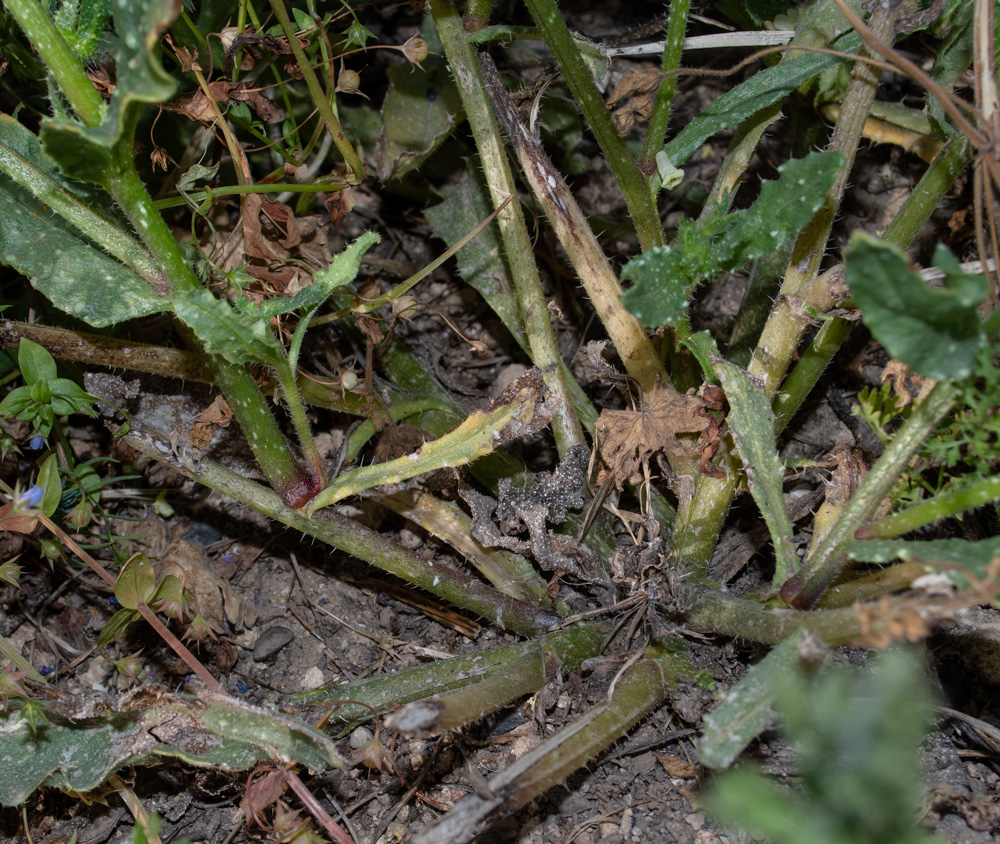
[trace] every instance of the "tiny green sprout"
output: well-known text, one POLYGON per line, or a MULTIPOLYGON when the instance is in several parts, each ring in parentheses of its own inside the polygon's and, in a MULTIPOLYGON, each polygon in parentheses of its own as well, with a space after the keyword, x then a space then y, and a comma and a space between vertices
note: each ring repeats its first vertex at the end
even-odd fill
POLYGON ((0 583, 6 583, 18 589, 18 581, 23 568, 15 563, 16 557, 1 564, 0 565, 0 583))
POLYGON ((98 399, 87 393, 76 384, 68 379, 57 377, 55 361, 45 348, 23 337, 19 344, 18 361, 25 384, 11 391, 0 403, 0 416, 31 423, 34 431, 33 440, 48 437, 57 416, 81 413, 91 416, 97 415, 90 405, 98 399))
POLYGON ((183 638, 184 642, 190 639, 200 644, 207 638, 211 638, 214 641, 218 641, 208 621, 198 612, 190 623, 187 632, 183 638))
POLYGON ((27 722, 33 735, 37 735, 39 727, 43 726, 49 722, 44 710, 44 703, 30 698, 25 698, 23 707, 20 713, 20 717, 27 722))
POLYGON ((127 656, 115 660, 113 664, 123 678, 127 679, 133 682, 137 682, 138 676, 142 671, 143 663, 140 658, 141 650, 127 656))

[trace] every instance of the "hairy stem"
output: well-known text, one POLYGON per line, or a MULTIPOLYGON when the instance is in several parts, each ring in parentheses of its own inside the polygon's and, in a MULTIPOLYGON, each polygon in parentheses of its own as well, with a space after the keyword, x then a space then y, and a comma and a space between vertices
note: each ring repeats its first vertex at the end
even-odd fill
MULTIPOLYGON (((677 84, 677 76, 672 76, 660 82, 647 127, 647 133, 638 162, 638 168, 647 178, 651 185, 657 184, 655 156, 662 145, 668 127, 677 84)), ((668 73, 677 69, 680 65, 686 28, 691 4, 690 0, 673 0, 670 5, 664 47, 660 69, 662 73, 668 73)))
POLYGON ((664 244, 664 236, 657 209, 644 178, 626 145, 613 126, 609 112, 590 71, 583 59, 564 20, 555 0, 526 0, 526 4, 585 118, 623 194, 643 251, 664 244))
POLYGON ((575 412, 568 384, 569 375, 563 367, 521 205, 507 200, 517 196, 517 190, 497 124, 492 112, 476 58, 461 18, 449 0, 431 0, 430 6, 473 133, 494 207, 498 209, 497 219, 533 362, 540 369, 547 388, 558 400, 559 408, 552 424, 559 455, 564 456, 573 445, 584 442, 583 432, 575 412))
POLYGON ((825 590, 849 563, 841 548, 844 541, 853 537, 858 529, 864 526, 884 500, 901 474, 908 466, 914 454, 952 407, 959 391, 953 383, 944 381, 937 384, 893 438, 850 500, 840 517, 800 570, 782 586, 781 593, 784 600, 799 608, 807 608, 813 606, 825 590))
POLYGON ((4 6, 13 16, 54 77, 60 90, 83 123, 91 128, 101 124, 104 116, 104 102, 88 78, 80 62, 38 0, 4 0, 4 6))

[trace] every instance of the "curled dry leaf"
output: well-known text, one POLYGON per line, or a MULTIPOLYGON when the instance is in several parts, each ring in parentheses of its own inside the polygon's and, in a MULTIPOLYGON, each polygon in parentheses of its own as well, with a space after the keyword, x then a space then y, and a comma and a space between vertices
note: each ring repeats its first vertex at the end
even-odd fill
MULTIPOLYGON (((208 90, 214 102, 223 103, 233 100, 243 102, 250 106, 262 120, 268 123, 279 123, 285 119, 285 111, 263 95, 259 89, 246 83, 232 83, 222 80, 208 83, 208 90)), ((205 126, 212 126, 216 121, 216 112, 205 91, 199 90, 178 97, 173 103, 163 103, 162 108, 177 112, 205 126)))
POLYGON ((637 121, 646 121, 651 115, 656 94, 663 79, 663 74, 653 66, 641 69, 630 69, 616 86, 607 104, 612 113, 612 121, 619 135, 625 135, 637 121))
POLYGON ((194 597, 194 610, 202 615, 215 632, 224 632, 227 624, 238 627, 251 627, 256 621, 256 613, 236 592, 230 583, 212 572, 200 547, 184 540, 176 540, 168 546, 156 568, 158 578, 174 575, 194 597))
POLYGON ((681 434, 702 434, 710 427, 710 418, 706 411, 706 400, 700 396, 681 394, 666 384, 658 383, 648 395, 639 410, 603 410, 596 423, 600 444, 600 454, 619 489, 626 483, 640 483, 643 478, 643 467, 654 454, 661 451, 681 456, 691 456, 699 452, 694 441, 678 439, 681 434))
POLYGON ((301 244, 301 235, 293 209, 283 203, 269 200, 258 194, 248 194, 245 199, 242 223, 245 252, 247 256, 267 261, 287 259, 289 252, 281 249, 290 250, 301 244), (285 230, 278 246, 277 238, 267 237, 264 232, 265 221, 274 229, 285 230))
POLYGON ((190 432, 190 439, 193 446, 200 450, 206 449, 210 442, 216 427, 224 428, 229 425, 233 417, 232 410, 222 395, 217 395, 213 401, 199 416, 192 425, 190 432))

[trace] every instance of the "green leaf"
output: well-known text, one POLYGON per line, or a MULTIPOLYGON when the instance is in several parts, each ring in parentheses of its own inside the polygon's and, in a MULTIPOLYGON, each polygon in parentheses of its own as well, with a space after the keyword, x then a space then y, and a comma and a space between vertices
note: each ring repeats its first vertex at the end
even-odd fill
POLYGON ((441 56, 431 55, 423 63, 424 70, 405 64, 392 65, 388 70, 389 88, 382 106, 383 125, 376 142, 375 156, 377 176, 383 181, 401 177, 421 164, 451 133, 464 116, 461 100, 446 62, 441 56))
POLYGON ((778 693, 780 682, 799 668, 798 648, 806 634, 798 632, 778 644, 764 659, 750 668, 745 676, 725 694, 720 705, 704 717, 704 733, 698 753, 699 761, 706 766, 719 769, 728 767, 751 741, 770 724, 773 718, 772 705, 778 693))
MULTIPOLYGON (((29 278, 33 286, 62 310, 96 327, 102 327, 167 310, 168 304, 154 294, 148 283, 140 276, 116 261, 82 237, 64 220, 56 215, 40 200, 6 176, 0 176, 0 218, 4 221, 0 229, 0 262, 14 268, 29 278)), ((0 120, 0 129, 7 121, 0 120)))
POLYGON ((329 297, 334 290, 352 282, 357 278, 363 256, 371 246, 382 241, 379 234, 371 232, 366 232, 335 257, 328 267, 316 273, 312 284, 301 289, 292 297, 276 297, 264 301, 255 312, 266 318, 295 311, 317 308, 329 297))
POLYGON ((90 407, 91 403, 100 400, 95 396, 89 394, 73 381, 62 378, 56 378, 50 385, 52 396, 51 402, 56 415, 68 415, 72 413, 81 413, 92 416, 96 416, 96 412, 90 407))
POLYGON ((0 403, 0 415, 9 418, 14 418, 24 421, 32 418, 34 402, 31 397, 31 388, 27 385, 12 390, 0 403), (24 415, 27 410, 29 415, 24 415))
POLYGON ((60 479, 58 457, 54 452, 45 459, 40 469, 36 483, 44 489, 44 494, 38 509, 46 516, 50 517, 55 513, 63 494, 62 484, 60 479))
POLYGON ((949 576, 960 589, 969 588, 970 584, 966 574, 980 580, 990 575, 992 565, 1000 556, 1000 537, 973 542, 962 539, 944 539, 921 541, 891 540, 864 540, 850 539, 844 545, 844 550, 852 560, 875 563, 890 563, 900 560, 926 564, 929 571, 941 571, 949 576))
POLYGON ((176 186, 179 192, 189 191, 195 189, 199 181, 208 181, 214 179, 222 163, 220 162, 210 167, 199 164, 193 164, 178 180, 176 186))
POLYGON ((141 605, 148 605, 154 596, 156 588, 155 575, 152 564, 147 555, 140 553, 130 558, 123 567, 117 579, 115 587, 115 596, 121 605, 128 610, 135 610, 141 605))
POLYGON ((133 622, 139 620, 142 616, 137 610, 127 609, 121 609, 115 613, 112 617, 103 627, 99 636, 96 646, 98 650, 102 650, 105 646, 115 639, 133 622))
POLYGON ((232 364, 256 363, 277 367, 283 365, 286 359, 282 348, 272 332, 267 319, 235 310, 225 302, 216 298, 207 288, 180 291, 174 298, 173 303, 176 314, 195 334, 208 352, 219 355, 232 364))
POLYGON ((909 266, 905 255, 895 247, 858 232, 854 234, 845 253, 846 278, 854 298, 861 309, 864 322, 890 355, 924 376, 939 379, 967 377, 971 372, 977 353, 985 344, 986 338, 977 309, 988 294, 988 283, 984 277, 962 272, 956 260, 944 246, 938 246, 933 262, 945 272, 944 285, 939 289, 930 288, 909 266))
POLYGON ((704 377, 708 383, 717 384, 718 380, 712 361, 713 357, 721 357, 715 340, 708 330, 695 333, 689 338, 681 340, 681 344, 690 350, 701 367, 704 377))
POLYGON ((750 209, 727 213, 724 205, 720 205, 700 224, 682 219, 675 244, 651 249, 625 264, 621 278, 635 282, 622 296, 623 303, 647 327, 678 323, 686 317, 687 305, 693 290, 700 283, 740 269, 747 263, 769 255, 802 230, 822 204, 826 193, 843 164, 843 158, 836 152, 808 154, 805 158, 790 160, 779 168, 779 179, 762 183, 760 197, 750 209))
POLYGON ((343 474, 308 503, 306 510, 309 515, 321 508, 330 506, 345 498, 379 485, 398 483, 421 474, 439 469, 462 466, 492 452, 513 439, 535 433, 551 421, 551 413, 543 404, 545 389, 539 370, 533 369, 513 383, 494 401, 472 413, 458 427, 436 440, 425 442, 418 451, 394 460, 362 467, 343 474))
POLYGON ((283 764, 295 762, 317 772, 345 765, 333 741, 309 724, 278 712, 265 710, 218 693, 205 692, 194 695, 171 694, 162 688, 145 687, 110 704, 104 696, 88 696, 60 701, 58 712, 49 706, 49 724, 34 735, 27 724, 19 722, 15 711, 0 712, 0 759, 4 759, 4 787, 0 792, 0 804, 13 807, 25 801, 38 787, 48 786, 84 792, 97 787, 116 771, 126 766, 159 764, 167 759, 178 759, 190 765, 233 771, 246 770, 266 760, 283 764))
POLYGON ((159 39, 177 16, 181 4, 170 0, 118 0, 113 7, 114 28, 119 37, 115 56, 117 73, 116 84, 104 121, 97 127, 89 128, 75 122, 52 120, 43 124, 40 135, 46 151, 68 175, 91 182, 103 183, 114 174, 120 156, 130 164, 134 157, 132 147, 135 125, 142 108, 147 104, 168 100, 174 94, 175 82, 159 63, 159 39))
POLYGON ((772 253, 804 228, 823 204, 826 193, 844 164, 844 158, 837 152, 814 153, 800 159, 792 159, 779 167, 779 179, 762 182, 760 195, 750 210, 733 213, 734 223, 724 234, 719 249, 721 262, 727 271, 732 271, 772 253))
MULTIPOLYGON (((758 72, 748 80, 738 85, 719 97, 693 120, 664 148, 674 166, 680 166, 710 137, 720 131, 735 126, 784 97, 825 69, 839 65, 846 60, 835 56, 813 53, 808 53, 758 72)), ((851 32, 836 44, 836 49, 854 54, 860 49, 861 38, 851 32)))
MULTIPOLYGON (((524 349, 528 347, 517 304, 512 291, 513 287, 503 255, 503 246, 497 226, 492 223, 456 254, 459 272, 463 280, 478 291, 524 349)), ((466 166, 458 182, 443 190, 444 201, 426 210, 425 214, 435 235, 443 240, 450 248, 493 212, 480 166, 466 166)))
POLYGON ((58 28, 77 58, 84 62, 89 60, 97 49, 110 16, 110 0, 63 0, 53 19, 58 28))
POLYGON ((57 379, 57 369, 55 361, 49 352, 42 346, 26 338, 21 338, 19 342, 18 359, 19 368, 26 384, 30 386, 37 382, 51 382, 57 379))
POLYGON ((779 585, 794 573, 798 565, 793 538, 793 529, 782 494, 783 466, 778 456, 774 428, 774 417, 768 394, 747 372, 719 357, 714 357, 713 362, 730 407, 727 421, 743 464, 751 494, 760 509, 774 544, 776 560, 774 582, 779 585))

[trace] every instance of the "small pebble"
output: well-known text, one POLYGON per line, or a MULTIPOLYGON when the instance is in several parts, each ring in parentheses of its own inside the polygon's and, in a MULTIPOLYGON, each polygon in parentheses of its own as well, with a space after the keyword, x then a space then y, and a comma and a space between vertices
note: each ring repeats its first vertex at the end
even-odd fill
POLYGON ((279 626, 275 626, 268 629, 261 634, 253 649, 253 657, 256 662, 264 661, 273 656, 293 640, 294 634, 289 629, 279 626))

